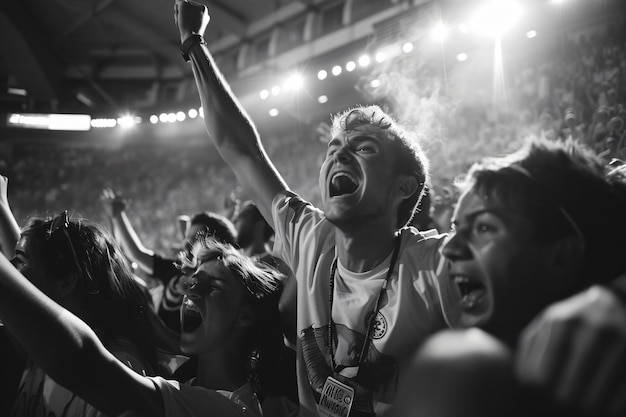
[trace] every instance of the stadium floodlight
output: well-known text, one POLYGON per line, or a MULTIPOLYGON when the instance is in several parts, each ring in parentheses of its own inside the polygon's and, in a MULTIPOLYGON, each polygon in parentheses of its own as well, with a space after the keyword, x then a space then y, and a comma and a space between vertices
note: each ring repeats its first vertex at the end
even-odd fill
POLYGON ((277 108, 273 108, 269 110, 268 113, 270 117, 275 117, 279 115, 279 110, 277 108))
POLYGON ((188 110, 188 114, 189 118, 194 119, 198 116, 198 110, 194 108, 188 110))
POLYGON ((381 51, 380 51, 376 53, 375 58, 376 62, 381 63, 387 59, 387 56, 385 52, 381 51))
POLYGON ((326 70, 320 70, 317 75, 317 76, 319 80, 323 80, 327 78, 328 74, 326 70))
POLYGON ((375 79, 370 82, 370 86, 373 88, 377 88, 380 87, 381 83, 380 81, 381 80, 375 79))
POLYGON ((370 63, 370 57, 367 55, 363 55, 359 57, 358 62, 361 67, 367 67, 370 63))
POLYGON ((159 121, 163 123, 166 123, 168 120, 168 115, 165 113, 161 113, 159 116, 159 121))
POLYGON ((179 121, 184 121, 186 117, 186 114, 182 111, 178 111, 176 114, 176 120, 179 121))
POLYGON ((84 114, 47 114, 25 113, 9 113, 7 116, 7 125, 11 127, 27 128, 32 129, 62 130, 73 131, 89 131, 92 126, 95 119, 91 119, 91 116, 84 114))
POLYGON ((430 33, 432 38, 437 41, 442 42, 447 38, 448 32, 448 28, 441 22, 437 22, 432 28, 430 33))
POLYGON ((271 91, 272 95, 276 96, 280 94, 281 90, 280 86, 276 86, 278 85, 271 87, 271 91))
POLYGON ((356 64, 354 61, 350 61, 346 63, 345 67, 346 71, 351 72, 355 70, 356 68, 356 64))
POLYGON ((297 91, 301 89, 303 87, 304 83, 304 79, 302 75, 297 73, 294 73, 290 75, 289 76, 283 85, 283 89, 286 91, 297 91))
POLYGON ((112 118, 101 118, 97 119, 92 119, 91 122, 91 127, 96 128, 111 128, 116 126, 117 124, 117 120, 112 118))
POLYGON ((267 89, 262 89, 264 90, 260 91, 259 96, 261 99, 262 100, 264 100, 268 98, 270 93, 269 92, 267 89))
POLYGON ((153 124, 155 124, 159 122, 159 117, 156 115, 151 115, 149 121, 153 124))
POLYGON ((535 38, 537 36, 537 32, 535 30, 531 30, 526 33, 526 37, 530 39, 535 38))
POLYGON ((413 44, 411 42, 407 42, 403 44, 402 49, 404 53, 410 53, 414 48, 413 44))
POLYGON ((326 95, 321 95, 318 97, 318 101, 320 104, 324 104, 328 102, 328 96, 326 95))
POLYGON ((172 112, 173 113, 168 113, 167 117, 167 121, 170 123, 172 123, 176 122, 177 118, 176 119, 176 114, 172 112))
POLYGON ((133 116, 129 115, 125 115, 123 116, 118 118, 117 121, 117 125, 118 125, 123 128, 130 128, 134 127, 135 123, 135 119, 133 116))
POLYGON ((334 66, 333 66, 331 71, 334 76, 337 76, 341 74, 342 72, 342 67, 340 65, 336 65, 334 66))
POLYGON ((462 62, 467 60, 468 58, 468 57, 467 53, 459 53, 456 57, 457 61, 462 62))
POLYGON ((475 30, 480 32, 487 33, 499 36, 511 27, 518 20, 522 13, 521 7, 517 1, 513 0, 491 0, 478 9, 473 19, 472 25, 475 30))

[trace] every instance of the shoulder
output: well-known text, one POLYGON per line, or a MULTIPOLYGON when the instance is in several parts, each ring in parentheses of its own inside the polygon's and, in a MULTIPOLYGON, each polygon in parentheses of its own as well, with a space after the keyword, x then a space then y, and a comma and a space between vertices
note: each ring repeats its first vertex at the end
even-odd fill
POLYGON ((406 227, 400 230, 399 233, 402 240, 402 244, 405 250, 432 252, 438 252, 445 241, 448 235, 444 233, 440 233, 435 229, 431 229, 424 231, 419 231, 414 227, 406 227))
POLYGON ((272 209, 273 213, 278 213, 285 212, 290 217, 290 221, 294 223, 299 221, 304 214, 323 216, 323 212, 311 204, 292 191, 285 190, 278 193, 274 198, 272 205, 272 209))

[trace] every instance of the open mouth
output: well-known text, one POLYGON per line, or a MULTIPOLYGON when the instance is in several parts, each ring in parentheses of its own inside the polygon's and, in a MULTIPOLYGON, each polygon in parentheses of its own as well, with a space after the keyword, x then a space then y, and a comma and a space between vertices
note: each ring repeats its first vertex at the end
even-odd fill
POLYGON ((456 284, 461 294, 461 307, 464 309, 471 309, 477 306, 485 297, 487 293, 487 288, 480 282, 463 275, 457 275, 453 277, 454 284, 456 284))
POLYGON ((187 332, 192 332, 196 330, 201 324, 203 319, 198 309, 189 299, 185 298, 183 304, 181 311, 181 327, 182 331, 187 332))
POLYGON ((330 197, 335 197, 340 196, 349 195, 353 193, 357 190, 358 186, 358 180, 351 175, 345 172, 337 172, 331 179, 329 190, 330 197))

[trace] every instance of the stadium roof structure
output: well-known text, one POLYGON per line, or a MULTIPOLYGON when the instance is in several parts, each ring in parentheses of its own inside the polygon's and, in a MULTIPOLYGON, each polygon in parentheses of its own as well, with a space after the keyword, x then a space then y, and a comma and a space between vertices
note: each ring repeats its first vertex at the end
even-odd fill
MULTIPOLYGON (((208 7, 211 19, 206 35, 207 43, 235 92, 257 123, 264 127, 291 126, 293 121, 315 126, 320 119, 347 106, 369 100, 367 89, 376 88, 377 76, 393 68, 398 63, 372 69, 391 55, 403 58, 403 65, 424 66, 424 48, 419 49, 421 56, 410 55, 416 41, 423 39, 437 21, 443 19, 456 26, 459 20, 455 16, 486 0, 196 0, 208 7), (288 80, 299 79, 304 84, 299 94, 289 93, 288 80)), ((0 5, 0 128, 6 127, 9 114, 87 113, 92 119, 117 120, 130 117, 157 123, 188 118, 198 110, 199 102, 190 67, 180 56, 178 32, 173 21, 173 0, 1 0, 0 5)), ((608 4, 625 9, 620 0, 568 0, 580 9, 579 16, 594 20, 588 10, 601 10, 603 16, 611 15, 608 4)), ((545 5, 556 0, 523 0, 523 5, 545 5)), ((459 52, 449 48, 450 57, 440 59, 460 60, 459 52)))

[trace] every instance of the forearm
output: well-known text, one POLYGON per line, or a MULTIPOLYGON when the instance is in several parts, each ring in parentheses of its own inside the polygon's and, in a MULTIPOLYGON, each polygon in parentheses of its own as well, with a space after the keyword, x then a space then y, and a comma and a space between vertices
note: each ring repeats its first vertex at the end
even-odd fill
POLYGON ((205 125, 209 136, 215 144, 221 156, 234 172, 240 184, 255 202, 268 222, 272 225, 271 210, 271 201, 279 191, 289 189, 264 150, 254 123, 250 118, 237 99, 216 64, 208 49, 203 44, 195 44, 189 51, 192 68, 203 107, 205 125))
POLYGON ((143 271, 151 275, 154 271, 154 265, 153 260, 154 252, 144 247, 139 237, 133 227, 127 215, 123 210, 119 213, 116 213, 112 218, 117 237, 125 253, 132 261, 136 262, 143 271))
POLYGON ((0 243, 2 251, 7 258, 13 258, 15 246, 19 240, 20 236, 20 228, 7 202, 0 204, 0 243))
POLYGON ((259 140, 257 131, 253 122, 239 102, 215 62, 209 50, 204 44, 196 43, 190 50, 190 61, 203 108, 205 126, 211 138, 224 158, 229 162, 230 157, 246 157, 261 158, 265 156, 259 140))
POLYGON ((129 408, 133 404, 133 395, 145 398, 145 405, 151 404, 160 398, 152 394, 150 381, 142 383, 139 376, 118 361, 107 351, 91 328, 78 318, 53 301, 40 291, 17 271, 4 256, 0 256, 0 318, 31 359, 56 381, 104 412, 116 414, 129 408))
POLYGON ((0 256, 0 317, 13 336, 25 350, 28 356, 58 382, 73 391, 80 392, 81 386, 92 373, 91 369, 102 359, 104 349, 96 349, 100 343, 91 329, 84 323, 50 299, 14 269, 4 256, 0 256))

